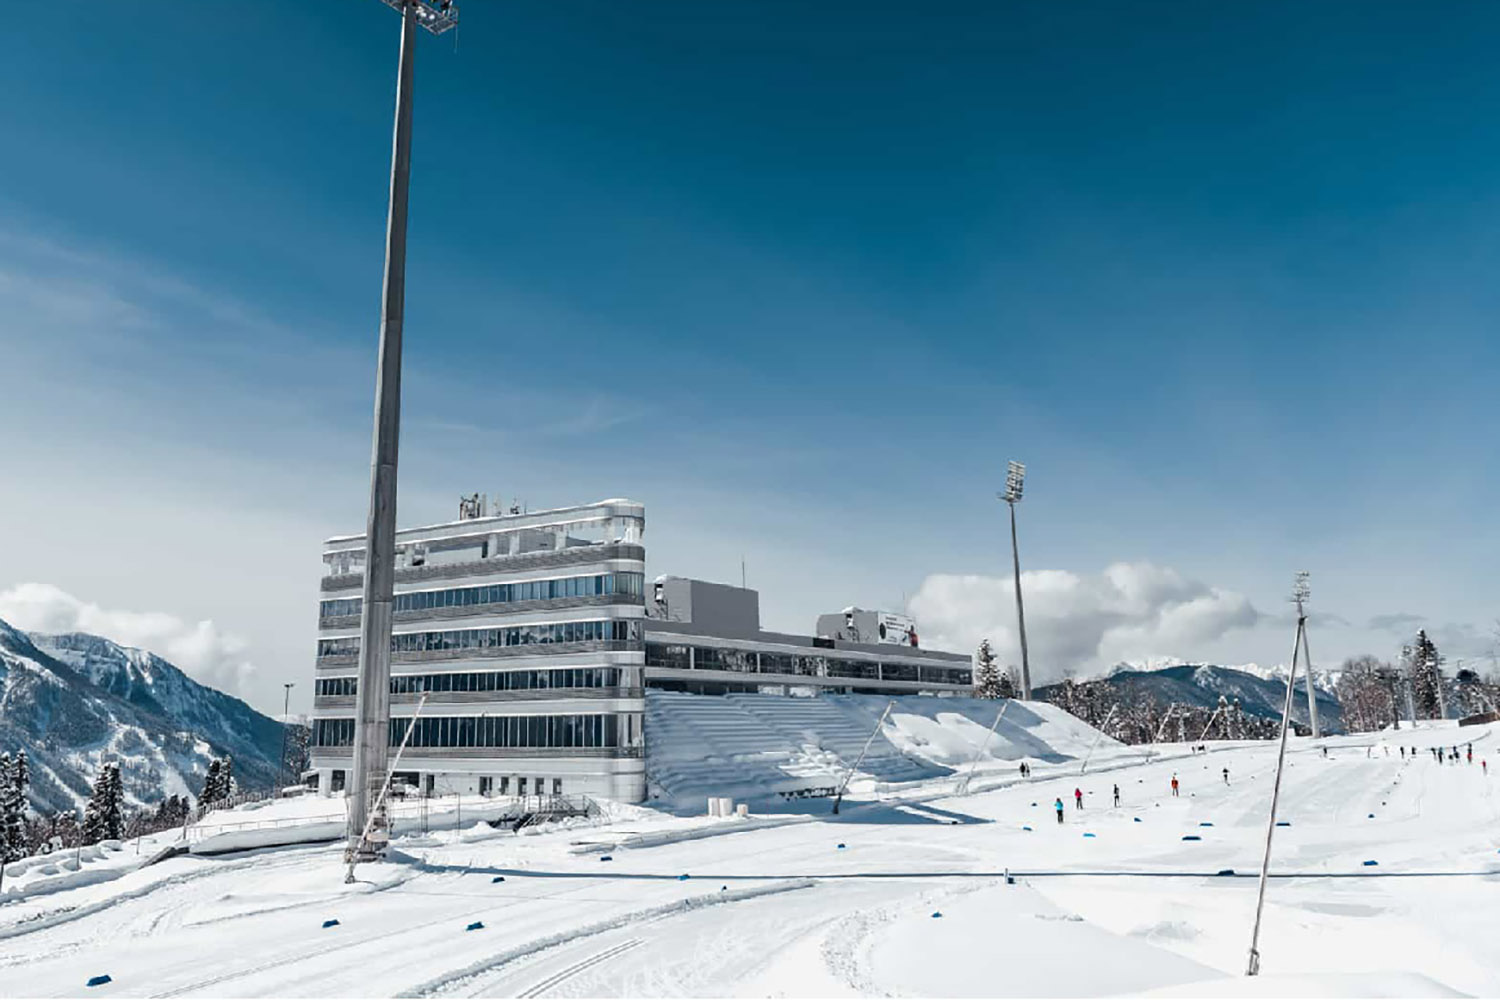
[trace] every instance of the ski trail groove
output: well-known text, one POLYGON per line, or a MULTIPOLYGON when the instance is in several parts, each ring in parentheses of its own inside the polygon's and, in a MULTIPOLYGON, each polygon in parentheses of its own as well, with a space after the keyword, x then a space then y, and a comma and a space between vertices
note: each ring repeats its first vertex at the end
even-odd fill
POLYGON ((597 953, 566 968, 541 981, 517 995, 521 998, 541 997, 548 990, 584 971, 645 943, 642 938, 633 938, 627 941, 597 953))

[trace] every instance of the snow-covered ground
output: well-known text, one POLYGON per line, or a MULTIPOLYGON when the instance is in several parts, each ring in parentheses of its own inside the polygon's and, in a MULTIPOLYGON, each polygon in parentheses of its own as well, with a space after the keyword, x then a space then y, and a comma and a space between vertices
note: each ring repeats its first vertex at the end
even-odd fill
MULTIPOLYGON (((1263 977, 1247 982, 1243 974, 1275 755, 1274 744, 1218 746, 1196 757, 1170 746, 1148 760, 1135 748, 1103 748, 1081 777, 1079 761, 1054 761, 1027 783, 994 769, 967 796, 952 796, 953 774, 879 793, 875 781, 835 819, 825 799, 790 803, 774 825, 620 808, 590 825, 520 836, 477 825, 397 838, 397 860, 361 868, 359 883, 345 886, 337 845, 309 845, 214 856, 180 856, 103 882, 12 898, 0 906, 0 996, 122 995, 340 996, 895 995, 1109 995, 1336 996, 1500 994, 1500 777, 1483 774, 1479 760, 1500 767, 1500 728, 1452 726, 1292 744, 1262 936, 1263 977), (1473 740, 1476 761, 1438 764, 1424 748, 1473 740), (1423 748, 1411 762, 1400 759, 1397 743, 1423 748), (1051 802, 1066 799, 1065 823, 1056 824, 1051 802), (1071 801, 1075 786, 1086 794, 1081 811, 1071 801), (1183 794, 1169 794, 1174 772, 1183 794)), ((330 801, 310 799, 251 811, 257 822, 330 801)))

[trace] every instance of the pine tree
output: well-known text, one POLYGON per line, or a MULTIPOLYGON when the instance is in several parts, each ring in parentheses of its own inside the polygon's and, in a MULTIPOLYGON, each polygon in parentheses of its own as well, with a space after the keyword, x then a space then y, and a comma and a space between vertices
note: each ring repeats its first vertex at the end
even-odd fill
POLYGON ((108 765, 100 769, 93 786, 90 798, 85 808, 82 830, 82 844, 87 845, 95 844, 106 837, 105 814, 107 810, 106 801, 109 796, 109 786, 108 765))
POLYGON ((29 849, 26 827, 26 815, 29 778, 29 763, 26 753, 22 748, 13 760, 8 760, 4 755, 0 755, 0 854, 6 862, 27 856, 29 849))
POLYGON ((221 797, 220 788, 220 774, 221 766, 220 761, 216 756, 210 762, 199 798, 200 803, 204 805, 210 805, 215 802, 221 797))
POLYGON ((1014 669, 1013 667, 1002 673, 999 679, 999 697, 1005 699, 1011 699, 1016 698, 1018 694, 1016 683, 1012 676, 1014 669))
POLYGON ((1413 644, 1403 649, 1403 659, 1410 682, 1416 709, 1419 716, 1430 719, 1442 718, 1444 713, 1441 667, 1442 660, 1435 645, 1426 634, 1425 630, 1420 630, 1413 644))
POLYGON ((227 754, 221 760, 220 772, 219 799, 228 799, 237 793, 237 785, 233 776, 233 764, 232 757, 227 754))
POLYGON ((112 761, 105 765, 103 774, 105 781, 105 795, 102 812, 103 835, 105 839, 120 839, 123 835, 125 823, 124 810, 123 784, 119 762, 112 761))
POLYGON ((0 753, 0 864, 7 863, 20 855, 13 855, 16 848, 16 839, 11 835, 10 812, 10 793, 12 781, 12 763, 9 753, 0 753))
POLYGON ((1001 692, 1001 676, 988 638, 981 641, 975 656, 976 661, 975 680, 975 697, 986 699, 997 699, 1003 696, 1001 692))

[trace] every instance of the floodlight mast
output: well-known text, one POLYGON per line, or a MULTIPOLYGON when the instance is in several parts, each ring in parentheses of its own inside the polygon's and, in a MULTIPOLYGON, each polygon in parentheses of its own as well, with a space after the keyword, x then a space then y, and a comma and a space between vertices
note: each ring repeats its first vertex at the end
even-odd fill
POLYGON ((1014 586, 1018 620, 1018 629, 1022 658, 1022 700, 1031 700, 1032 692, 1027 641, 1024 620, 1024 611, 1019 564, 1015 505, 1021 501, 1024 487, 1025 464, 1012 460, 1008 464, 1005 492, 997 494, 997 498, 1007 503, 1009 508, 1013 558, 1014 586))
POLYGON ((408 197, 411 158, 412 98, 416 27, 440 34, 457 25, 458 10, 451 0, 381 0, 402 14, 375 403, 369 514, 366 533, 356 725, 348 815, 346 860, 350 863, 378 858, 383 850, 372 845, 369 830, 382 825, 382 818, 374 815, 385 783, 389 749, 390 707, 389 681, 394 572, 408 197))
POLYGON ((1311 737, 1317 739, 1320 735, 1320 730, 1316 703, 1315 684, 1305 621, 1306 617, 1304 606, 1310 597, 1310 588, 1308 583, 1309 573, 1304 571, 1298 573, 1294 587, 1293 602, 1297 605, 1299 619, 1303 621, 1302 636, 1303 663, 1306 669, 1305 679, 1311 737))
POLYGON ((1295 692, 1295 681, 1298 655, 1304 648, 1306 616, 1304 606, 1310 594, 1306 571, 1297 574, 1292 599, 1298 608, 1298 618, 1292 658, 1288 675, 1280 733, 1278 755, 1261 869, 1258 884, 1257 901, 1247 964, 1247 976, 1257 976, 1260 970, 1259 935, 1262 921, 1274 832, 1276 825, 1290 719, 1295 692))

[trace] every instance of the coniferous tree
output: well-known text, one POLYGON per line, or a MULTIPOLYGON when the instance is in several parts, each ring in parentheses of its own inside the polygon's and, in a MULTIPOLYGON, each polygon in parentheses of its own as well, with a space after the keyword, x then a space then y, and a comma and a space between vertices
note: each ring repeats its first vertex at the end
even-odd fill
POLYGON ((15 860, 26 856, 30 853, 25 821, 29 780, 29 763, 26 753, 23 748, 12 761, 0 754, 0 854, 6 861, 15 860))
POLYGON ((13 853, 16 848, 16 841, 11 832, 10 815, 10 793, 12 777, 12 765, 9 753, 0 753, 0 864, 6 863, 20 856, 13 853))
POLYGON ((105 839, 120 839, 123 835, 125 823, 123 787, 122 777, 119 762, 111 761, 104 766, 105 792, 102 814, 103 835, 105 839))
POLYGON ((199 798, 200 803, 204 805, 211 805, 221 797, 220 788, 220 776, 221 766, 220 761, 216 756, 210 762, 199 798))
POLYGON ((975 675, 975 697, 987 699, 997 699, 1001 697, 1000 673, 988 638, 982 640, 975 655, 976 664, 975 675))
POLYGON ((1015 668, 1011 667, 1000 674, 999 683, 999 697, 1005 699, 1012 699, 1018 697, 1018 686, 1013 675, 1015 668))
POLYGON ((1420 630, 1413 644, 1403 649, 1403 660, 1411 686, 1417 714, 1422 718, 1433 719, 1441 718, 1444 712, 1441 669, 1441 658, 1435 645, 1424 630, 1420 630))
POLYGON ((219 779, 219 788, 220 792, 219 799, 227 799, 236 794, 237 790, 237 785, 233 776, 233 761, 231 756, 227 754, 221 759, 219 779))
POLYGON ((85 808, 82 830, 82 844, 87 845, 96 844, 107 836, 106 817, 108 810, 107 802, 110 795, 110 782, 108 764, 101 767, 92 789, 91 796, 85 808))

